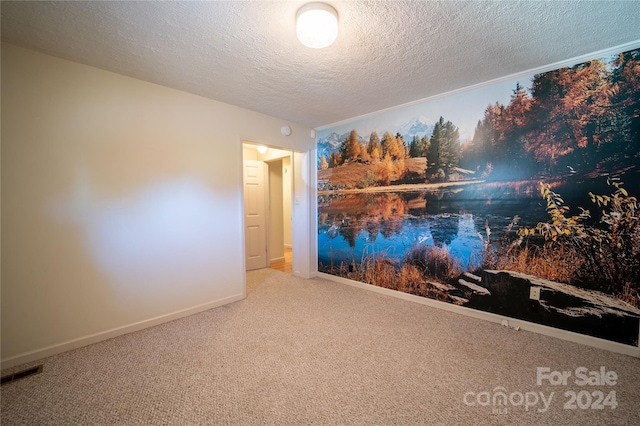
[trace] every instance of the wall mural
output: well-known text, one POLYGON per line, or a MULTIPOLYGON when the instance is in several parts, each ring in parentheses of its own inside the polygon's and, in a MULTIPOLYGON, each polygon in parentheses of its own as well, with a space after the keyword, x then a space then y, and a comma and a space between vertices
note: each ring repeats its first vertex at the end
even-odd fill
POLYGON ((640 48, 563 68, 395 109, 318 131, 318 268, 321 272, 471 308, 593 336, 638 347, 640 315, 640 227, 637 198, 640 194, 640 48))

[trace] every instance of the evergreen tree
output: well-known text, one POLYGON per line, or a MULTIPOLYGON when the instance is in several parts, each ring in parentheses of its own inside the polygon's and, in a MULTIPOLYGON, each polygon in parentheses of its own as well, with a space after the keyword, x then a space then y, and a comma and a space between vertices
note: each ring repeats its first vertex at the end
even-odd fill
POLYGON ((443 170, 448 162, 448 153, 447 141, 445 137, 445 123, 442 116, 435 125, 430 141, 430 146, 427 155, 428 160, 427 171, 431 174, 436 173, 440 170, 443 170))
POLYGON ((409 156, 413 158, 425 157, 427 155, 427 151, 429 144, 429 138, 426 136, 419 138, 416 134, 409 146, 409 156))
POLYGON ((381 142, 381 152, 383 160, 384 158, 388 153, 390 155, 389 150, 390 152, 390 146, 392 143, 392 138, 395 145, 395 139, 389 132, 385 132, 383 135, 381 142))
POLYGON ((446 167, 450 169, 452 167, 457 167, 461 158, 461 147, 458 128, 451 122, 447 121, 444 126, 444 137, 446 141, 447 158, 447 162, 446 167))
POLYGON ((398 132, 396 135, 396 141, 397 145, 398 153, 399 154, 398 159, 403 158, 407 158, 408 156, 408 148, 405 141, 404 140, 403 136, 398 132), (400 157, 400 152, 402 152, 402 154, 400 157))
POLYGON ((418 147, 420 140, 417 135, 414 135, 414 137, 411 142, 409 146, 409 155, 412 159, 413 158, 419 157, 419 147, 418 147))
POLYGON ((443 117, 440 117, 439 121, 435 124, 429 147, 427 153, 427 172, 431 174, 438 173, 441 177, 442 173, 449 174, 452 167, 457 167, 461 158, 462 148, 460 142, 458 128, 450 121, 445 122, 443 117))
POLYGON ((480 170, 482 166, 484 166, 486 162, 486 158, 479 142, 484 139, 483 134, 482 120, 478 120, 474 131, 473 138, 466 143, 463 147, 463 152, 464 162, 460 162, 464 168, 480 170))

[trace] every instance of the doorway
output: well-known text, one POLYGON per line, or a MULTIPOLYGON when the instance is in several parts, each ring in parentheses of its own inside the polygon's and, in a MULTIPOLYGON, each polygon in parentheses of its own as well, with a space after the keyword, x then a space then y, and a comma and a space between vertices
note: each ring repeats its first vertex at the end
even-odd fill
POLYGON ((270 267, 288 273, 293 273, 292 232, 292 189, 293 185, 292 160, 292 151, 263 147, 260 151, 258 145, 243 142, 245 225, 245 236, 246 270, 259 269, 270 267), (252 171, 258 175, 258 179, 248 176, 247 171, 252 171), (262 217, 255 212, 264 212, 262 217))

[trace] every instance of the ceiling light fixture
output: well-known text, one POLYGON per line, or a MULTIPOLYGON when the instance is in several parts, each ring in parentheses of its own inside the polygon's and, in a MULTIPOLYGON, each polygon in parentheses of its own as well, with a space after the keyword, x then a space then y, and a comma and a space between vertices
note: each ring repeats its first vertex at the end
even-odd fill
POLYGON ((296 29, 298 38, 303 45, 312 48, 322 48, 327 47, 333 43, 336 39, 338 34, 338 19, 336 10, 327 4, 319 2, 314 2, 305 5, 299 9, 296 16, 297 24, 296 29))
POLYGON ((268 148, 266 146, 262 145, 258 145, 257 147, 257 151, 261 154, 262 154, 266 153, 268 148))

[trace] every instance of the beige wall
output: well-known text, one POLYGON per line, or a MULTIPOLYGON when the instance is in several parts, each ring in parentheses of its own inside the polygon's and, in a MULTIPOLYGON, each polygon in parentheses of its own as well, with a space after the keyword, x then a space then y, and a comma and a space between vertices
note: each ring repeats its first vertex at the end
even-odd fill
MULTIPOLYGON (((226 104, 9 45, 2 44, 2 353, 3 367, 115 335, 245 297, 242 215, 242 140, 250 140, 305 152, 315 147, 308 128, 226 104), (283 137, 279 130, 285 123, 293 128, 293 136, 283 137)), ((298 227, 309 223, 308 200, 299 207, 298 227)), ((310 193, 305 176, 297 176, 298 191, 304 200, 310 193)), ((309 245, 309 235, 297 237, 298 245, 309 245)), ((302 275, 306 275, 304 259, 300 265, 302 275)))
POLYGON ((257 161, 258 159, 258 154, 257 150, 253 147, 246 144, 243 144, 243 159, 246 160, 253 160, 257 161))

